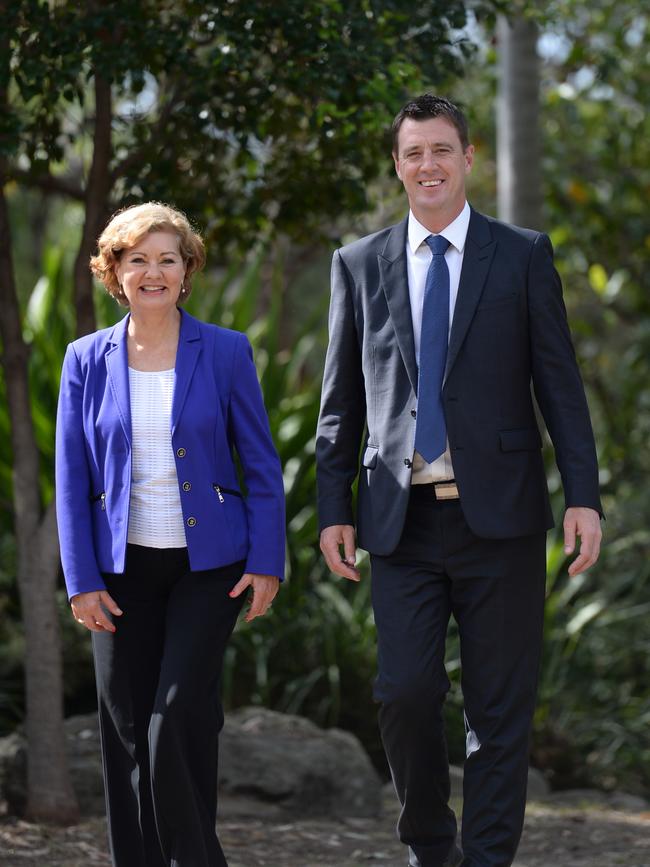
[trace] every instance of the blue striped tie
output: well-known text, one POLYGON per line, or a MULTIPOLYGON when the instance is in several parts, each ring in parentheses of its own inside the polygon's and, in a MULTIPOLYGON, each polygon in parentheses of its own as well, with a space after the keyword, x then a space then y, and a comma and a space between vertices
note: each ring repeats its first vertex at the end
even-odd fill
POLYGON ((444 256, 450 242, 441 235, 430 235, 425 240, 433 255, 426 279, 423 306, 420 345, 417 412, 415 448, 429 464, 445 452, 447 434, 442 402, 442 387, 448 348, 450 279, 448 267, 444 256))

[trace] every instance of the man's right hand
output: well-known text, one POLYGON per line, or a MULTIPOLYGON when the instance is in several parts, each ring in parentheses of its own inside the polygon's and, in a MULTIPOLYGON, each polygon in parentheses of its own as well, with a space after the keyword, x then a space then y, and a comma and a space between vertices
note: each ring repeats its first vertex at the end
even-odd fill
POLYGON ((350 525, 335 525, 324 528, 320 535, 320 547, 330 570, 336 574, 349 580, 360 581, 360 571, 355 567, 356 555, 356 540, 354 527, 350 525), (341 553, 341 545, 343 549, 343 557, 341 553))

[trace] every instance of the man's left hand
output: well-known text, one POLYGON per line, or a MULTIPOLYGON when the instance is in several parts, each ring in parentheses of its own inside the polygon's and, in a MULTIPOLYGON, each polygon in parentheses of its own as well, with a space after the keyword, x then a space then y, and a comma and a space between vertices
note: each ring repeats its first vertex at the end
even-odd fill
POLYGON ((571 507, 566 510, 563 524, 564 532, 564 551, 567 555, 574 552, 576 544, 576 537, 580 536, 580 553, 568 568, 569 575, 573 577, 585 571, 595 563, 599 557, 602 534, 599 513, 591 508, 583 507, 571 507))
POLYGON ((248 623, 258 616, 262 616, 266 613, 279 589, 279 579, 275 576, 251 573, 245 573, 229 594, 233 598, 239 596, 248 586, 253 586, 253 596, 245 619, 248 623))

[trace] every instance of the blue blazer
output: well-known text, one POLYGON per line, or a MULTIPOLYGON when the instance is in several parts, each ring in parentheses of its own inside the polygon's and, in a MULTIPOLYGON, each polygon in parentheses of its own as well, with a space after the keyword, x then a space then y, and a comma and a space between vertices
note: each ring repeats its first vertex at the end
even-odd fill
MULTIPOLYGON (((280 462, 271 436, 249 342, 244 334, 201 322, 183 311, 176 361, 171 433, 191 571, 206 570, 244 560, 246 572, 284 576, 285 520, 283 481, 280 462), (240 490, 232 452, 237 454, 244 474, 245 496, 240 490)), ((56 501, 62 565, 69 595, 105 588, 101 572, 124 573, 131 481, 131 423, 127 348, 128 314, 117 325, 78 339, 68 346, 63 366, 57 416, 56 443, 56 501)))

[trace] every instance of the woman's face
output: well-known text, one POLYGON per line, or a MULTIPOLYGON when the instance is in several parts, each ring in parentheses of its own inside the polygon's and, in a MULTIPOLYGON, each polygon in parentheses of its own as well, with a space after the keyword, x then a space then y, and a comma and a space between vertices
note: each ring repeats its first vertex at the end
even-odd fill
POLYGON ((159 311, 175 307, 179 298, 185 273, 185 266, 181 255, 177 236, 173 232, 159 231, 146 234, 134 246, 123 250, 115 272, 132 312, 159 311))

